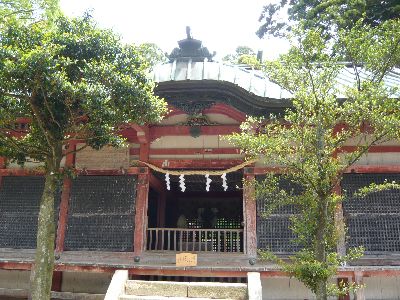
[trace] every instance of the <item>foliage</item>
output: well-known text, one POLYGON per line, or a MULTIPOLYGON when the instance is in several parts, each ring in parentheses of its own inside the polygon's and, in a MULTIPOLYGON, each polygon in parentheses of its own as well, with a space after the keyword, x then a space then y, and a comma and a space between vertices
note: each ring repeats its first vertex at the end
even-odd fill
POLYGON ((150 64, 150 68, 160 63, 165 63, 169 60, 168 59, 165 53, 165 52, 162 51, 160 47, 153 43, 142 43, 144 44, 140 44, 137 48, 139 52, 143 55, 150 64))
POLYGON ((383 82, 386 74, 400 61, 400 47, 399 43, 400 21, 389 21, 377 27, 372 27, 359 22, 349 31, 339 33, 339 46, 353 58, 353 62, 348 64, 341 63, 341 57, 332 45, 326 42, 322 35, 322 29, 297 30, 291 49, 277 61, 265 63, 264 69, 270 79, 292 94, 292 107, 281 117, 270 115, 263 119, 249 118, 241 126, 242 132, 231 136, 230 140, 242 149, 249 157, 258 157, 268 165, 279 166, 284 174, 280 176, 302 188, 298 193, 282 189, 274 174, 268 174, 258 195, 267 194, 276 201, 270 211, 280 205, 295 204, 299 210, 298 216, 293 218, 292 227, 303 250, 293 256, 290 264, 283 264, 284 268, 304 283, 317 295, 317 299, 326 299, 328 292, 328 279, 335 274, 342 261, 353 257, 340 257, 336 252, 338 229, 335 225, 335 211, 337 206, 345 199, 334 191, 341 181, 344 171, 366 153, 370 147, 399 137, 400 115, 399 88, 387 88, 383 82), (345 68, 354 74, 353 82, 342 84, 337 80, 343 73, 345 68), (342 148, 349 139, 356 141, 356 150, 350 153, 343 152, 342 148))
MULTIPOLYGON (((327 282, 332 276, 336 274, 337 266, 343 266, 349 264, 347 263, 361 257, 364 251, 363 247, 357 247, 350 250, 348 254, 341 256, 334 252, 329 253, 325 262, 323 262, 316 260, 313 251, 304 249, 295 256, 291 257, 288 261, 283 260, 269 251, 259 251, 259 255, 261 260, 274 262, 280 265, 284 271, 292 275, 297 278, 310 288, 313 293, 317 293, 318 285, 319 281, 322 279, 327 282)), ((338 286, 335 284, 331 284, 327 283, 327 295, 345 295, 361 287, 354 283, 343 283, 338 286)))
POLYGON ((17 21, 27 22, 36 21, 45 19, 50 20, 57 18, 60 14, 59 0, 0 0, 0 26, 5 22, 14 21, 19 20, 17 21))
POLYGON ((32 119, 29 133, 20 138, 4 133, 0 135, 0 154, 19 160, 28 155, 39 161, 44 161, 49 154, 49 149, 55 142, 65 146, 70 140, 81 139, 93 148, 98 149, 107 144, 120 145, 121 140, 117 133, 119 125, 133 122, 141 124, 148 121, 157 122, 165 110, 165 104, 152 94, 153 86, 148 80, 145 72, 149 64, 135 46, 125 46, 120 43, 118 38, 109 31, 97 29, 89 17, 71 20, 62 17, 56 21, 54 29, 46 29, 46 24, 38 23, 31 26, 15 25, 1 32, 0 53, 0 125, 9 132, 13 131, 14 120, 19 116, 32 119))
POLYGON ((60 176, 60 166, 62 157, 76 150, 68 148, 71 141, 78 140, 85 144, 78 151, 87 146, 98 149, 106 145, 120 146, 124 141, 119 133, 121 128, 132 123, 159 122, 166 111, 166 103, 153 94, 154 84, 148 80, 147 73, 150 63, 137 46, 122 44, 119 38, 110 31, 98 29, 88 15, 74 20, 59 16, 52 24, 48 22, 19 22, 15 19, 5 22, 0 31, 0 155, 22 162, 28 157, 45 163, 45 186, 40 205, 35 266, 31 273, 32 299, 39 300, 50 299, 50 290, 54 259, 54 198, 60 176), (29 130, 21 130, 13 125, 21 118, 28 120, 29 130))
POLYGON ((247 46, 239 46, 235 49, 235 53, 233 54, 229 54, 223 57, 222 59, 225 63, 226 62, 233 64, 240 64, 240 58, 243 56, 255 57, 256 56, 256 52, 255 54, 254 50, 247 46))
POLYGON ((363 18, 365 24, 374 27, 379 25, 387 20, 398 19, 400 16, 400 4, 398 0, 388 0, 384 1, 374 0, 335 0, 337 1, 328 0, 318 1, 314 0, 294 1, 280 0, 278 3, 265 5, 259 19, 262 24, 257 32, 258 37, 263 37, 268 34, 276 36, 280 36, 293 27, 298 22, 303 21, 306 28, 320 28, 322 33, 329 34, 342 29, 351 29, 359 19, 363 18), (287 13, 288 19, 285 17, 287 13))

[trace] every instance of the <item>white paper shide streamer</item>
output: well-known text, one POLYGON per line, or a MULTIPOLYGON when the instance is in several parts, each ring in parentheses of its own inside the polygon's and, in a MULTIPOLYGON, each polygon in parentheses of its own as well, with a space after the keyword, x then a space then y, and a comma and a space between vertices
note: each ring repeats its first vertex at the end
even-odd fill
POLYGON ((179 177, 179 181, 181 190, 183 192, 185 192, 186 188, 185 183, 185 179, 183 174, 182 173, 179 177))
POLYGON ((165 176, 166 186, 167 190, 170 190, 170 177, 169 173, 166 173, 165 176))
POLYGON ((224 191, 227 191, 228 188, 226 175, 228 174, 224 173, 223 174, 222 176, 221 174, 222 182, 222 186, 224 189, 224 191))
POLYGON ((213 181, 209 178, 209 174, 207 174, 205 175, 206 179, 206 191, 209 192, 210 188, 210 183, 213 181))

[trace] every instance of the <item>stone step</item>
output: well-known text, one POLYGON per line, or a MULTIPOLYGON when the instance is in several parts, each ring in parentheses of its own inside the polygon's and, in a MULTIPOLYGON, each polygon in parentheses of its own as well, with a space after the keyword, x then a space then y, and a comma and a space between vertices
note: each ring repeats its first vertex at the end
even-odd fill
POLYGON ((247 299, 247 285, 242 283, 231 283, 209 282, 178 282, 156 281, 127 280, 125 287, 125 295, 145 296, 158 297, 158 296, 165 297, 192 298, 202 298, 242 300, 247 299))
POLYGON ((171 299, 176 300, 227 300, 225 299, 221 299, 203 298, 199 298, 179 297, 173 297, 153 296, 145 296, 127 295, 123 295, 119 297, 119 300, 173 300, 171 299))

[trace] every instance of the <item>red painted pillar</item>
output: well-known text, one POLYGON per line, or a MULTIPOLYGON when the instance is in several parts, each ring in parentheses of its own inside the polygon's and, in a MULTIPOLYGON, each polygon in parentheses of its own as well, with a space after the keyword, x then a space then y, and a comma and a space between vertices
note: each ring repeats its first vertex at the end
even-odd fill
MULTIPOLYGON (((4 169, 6 166, 6 158, 4 157, 0 157, 0 169, 4 169)), ((2 176, 0 176, 0 189, 2 185, 2 176)))
POLYGON ((64 274, 60 271, 54 271, 53 274, 52 282, 51 291, 54 291, 61 292, 62 288, 62 274, 64 274))
POLYGON ((254 168, 245 168, 245 175, 244 173, 245 181, 243 190, 244 204, 244 220, 245 224, 244 228, 245 232, 244 237, 245 235, 246 253, 248 256, 255 257, 257 254, 257 246, 256 223, 256 203, 254 185, 255 176, 254 175, 254 168))
POLYGON ((134 253, 139 256, 145 249, 146 238, 147 220, 148 195, 149 193, 149 173, 148 168, 141 168, 138 177, 136 200, 135 221, 134 244, 134 253))
MULTIPOLYGON (((68 217, 68 209, 69 205, 70 193, 72 182, 71 178, 65 178, 63 181, 63 187, 61 197, 58 222, 56 240, 56 252, 61 252, 64 250, 64 246, 66 230, 68 217)), ((73 167, 75 160, 75 153, 70 153, 66 155, 65 162, 65 167, 73 167)), ((71 144, 67 151, 76 151, 76 144, 71 144)))
POLYGON ((0 169, 4 169, 6 165, 6 158, 4 157, 0 157, 0 169))

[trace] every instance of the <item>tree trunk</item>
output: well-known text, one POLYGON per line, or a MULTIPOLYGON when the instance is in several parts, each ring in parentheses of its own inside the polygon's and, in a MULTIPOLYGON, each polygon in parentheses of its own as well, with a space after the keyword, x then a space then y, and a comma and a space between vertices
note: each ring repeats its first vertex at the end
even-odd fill
POLYGON ((54 205, 55 201, 55 196, 59 180, 58 177, 59 164, 60 160, 55 159, 46 163, 46 172, 44 189, 41 200, 38 220, 37 239, 35 262, 32 268, 30 280, 31 288, 31 299, 36 300, 50 300, 52 279, 54 264, 55 225, 54 205))
MULTIPOLYGON (((325 242, 326 239, 325 234, 325 228, 327 223, 328 211, 328 207, 327 198, 322 198, 324 199, 319 199, 320 203, 318 216, 319 220, 317 227, 316 237, 315 254, 316 260, 322 263, 326 263, 327 255, 326 247, 325 242)), ((317 284, 316 297, 317 300, 327 300, 327 281, 325 278, 321 278, 317 284)))

